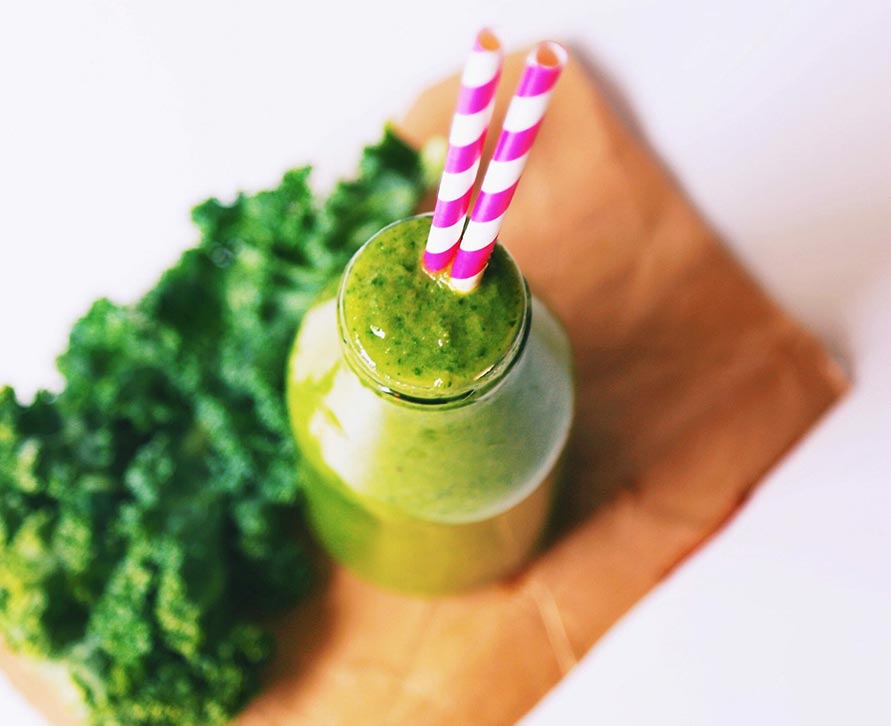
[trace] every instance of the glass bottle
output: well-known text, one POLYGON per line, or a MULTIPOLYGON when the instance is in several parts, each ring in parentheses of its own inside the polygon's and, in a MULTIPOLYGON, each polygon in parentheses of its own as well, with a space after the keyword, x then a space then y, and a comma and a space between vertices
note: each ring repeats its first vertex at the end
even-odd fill
POLYGON ((357 252, 337 286, 324 291, 306 314, 297 335, 288 368, 288 405, 292 426, 301 451, 308 519, 314 533, 331 555, 366 579, 404 592, 440 594, 471 588, 513 573, 527 561, 540 540, 547 521, 572 418, 574 399, 570 346, 564 330, 544 306, 532 296, 514 260, 503 250, 511 270, 522 282, 522 317, 514 335, 480 375, 459 382, 447 390, 389 379, 345 331, 346 282, 357 259, 385 235, 393 235, 418 218, 408 218, 382 229, 357 252))

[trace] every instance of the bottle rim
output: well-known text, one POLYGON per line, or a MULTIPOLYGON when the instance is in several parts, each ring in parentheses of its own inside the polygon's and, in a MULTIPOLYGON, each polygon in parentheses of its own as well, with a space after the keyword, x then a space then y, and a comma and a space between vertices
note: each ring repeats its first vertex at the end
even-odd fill
POLYGON ((532 314, 531 295, 527 281, 515 260, 506 248, 501 247, 522 283, 523 311, 520 324, 511 341, 492 364, 472 379, 445 393, 439 389, 405 384, 381 377, 372 362, 355 344, 346 333, 344 295, 346 281, 357 258, 377 237, 393 227, 416 219, 433 217, 432 213, 422 213, 397 220, 385 226, 373 234, 353 255, 345 268, 338 286, 336 303, 338 335, 343 356, 353 373, 367 386, 386 399, 401 404, 426 407, 456 407, 479 399, 499 386, 520 358, 529 336, 532 314))

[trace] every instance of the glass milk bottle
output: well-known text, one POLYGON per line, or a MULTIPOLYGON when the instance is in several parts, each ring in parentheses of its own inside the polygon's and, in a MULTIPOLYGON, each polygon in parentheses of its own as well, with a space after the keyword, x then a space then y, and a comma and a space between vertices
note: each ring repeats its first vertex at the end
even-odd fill
POLYGON ((504 247, 497 246, 479 290, 462 296, 422 270, 419 262, 431 221, 429 214, 395 222, 374 235, 353 257, 338 285, 323 292, 305 316, 295 342, 288 369, 288 405, 293 429, 301 450, 307 514, 312 530, 331 555, 367 580, 402 591, 435 595, 473 587, 516 572, 534 552, 546 524, 572 419, 574 396, 569 342, 560 324, 530 293, 521 272, 504 247))

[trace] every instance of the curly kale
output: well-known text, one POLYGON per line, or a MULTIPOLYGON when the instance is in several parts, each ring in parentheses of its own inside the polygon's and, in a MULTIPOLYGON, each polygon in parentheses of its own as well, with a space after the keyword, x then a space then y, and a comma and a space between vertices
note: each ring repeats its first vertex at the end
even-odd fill
POLYGON ((96 724, 177 725, 222 723, 232 717, 259 688, 261 671, 273 653, 272 635, 259 623, 298 602, 313 582, 309 559, 301 547, 299 455, 290 436, 283 396, 287 351, 303 313, 319 289, 339 273, 353 251, 376 229, 415 210, 428 178, 419 155, 388 131, 379 144, 364 151, 357 180, 338 184, 323 205, 316 202, 308 184, 309 168, 288 171, 277 189, 239 197, 229 206, 211 198, 192 211, 202 237, 136 306, 122 306, 102 299, 73 328, 68 349, 57 362, 67 384, 59 394, 40 392, 29 406, 19 404, 11 388, 0 388, 0 631, 14 650, 65 661, 96 724))

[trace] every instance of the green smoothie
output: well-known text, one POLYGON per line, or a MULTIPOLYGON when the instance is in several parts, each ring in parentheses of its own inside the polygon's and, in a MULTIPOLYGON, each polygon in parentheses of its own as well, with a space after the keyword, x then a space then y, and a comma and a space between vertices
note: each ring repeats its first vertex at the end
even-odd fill
POLYGON ((407 390, 423 395, 450 395, 483 377, 508 352, 523 327, 527 295, 522 277, 504 249, 496 246, 483 283, 472 295, 456 294, 448 285, 445 277, 426 274, 420 262, 423 244, 432 223, 427 216, 407 220, 379 236, 352 263, 344 282, 341 326, 343 335, 381 383, 397 390, 407 390))
POLYGON ((424 273, 420 261, 431 220, 427 215, 402 221, 380 231, 353 258, 338 289, 328 289, 307 314, 296 339, 288 370, 288 402, 293 428, 302 452, 308 512, 313 529, 330 553, 367 579, 408 592, 443 593, 474 586, 515 571, 532 553, 547 519, 555 476, 572 419, 573 397, 568 343, 561 327, 543 307, 529 296, 525 282, 507 251, 498 246, 479 289, 465 296, 453 292, 444 280, 424 273))

